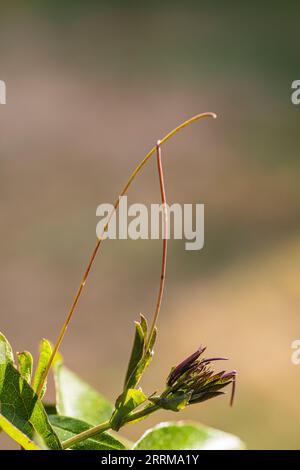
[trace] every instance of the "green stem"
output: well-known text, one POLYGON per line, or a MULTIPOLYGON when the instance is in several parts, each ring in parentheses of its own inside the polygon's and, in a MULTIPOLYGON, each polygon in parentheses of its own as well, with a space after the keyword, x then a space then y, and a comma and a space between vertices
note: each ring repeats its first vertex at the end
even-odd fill
POLYGON ((111 428, 110 424, 110 420, 108 420, 104 422, 83 432, 76 435, 75 436, 64 441, 62 444, 63 449, 66 449, 86 439, 102 433, 107 430, 111 428))
POLYGON ((151 414, 159 409, 159 406, 157 405, 152 404, 147 406, 141 410, 130 415, 127 419, 123 426, 130 424, 135 421, 139 419, 141 419, 151 414))
MULTIPOLYGON (((66 440, 61 444, 64 450, 71 447, 76 444, 82 441, 92 437, 100 434, 112 428, 109 420, 100 424, 74 436, 66 440)), ((156 405, 149 405, 141 410, 128 416, 127 421, 121 426, 123 426, 137 420, 137 419, 141 419, 147 416, 160 408, 156 405)))

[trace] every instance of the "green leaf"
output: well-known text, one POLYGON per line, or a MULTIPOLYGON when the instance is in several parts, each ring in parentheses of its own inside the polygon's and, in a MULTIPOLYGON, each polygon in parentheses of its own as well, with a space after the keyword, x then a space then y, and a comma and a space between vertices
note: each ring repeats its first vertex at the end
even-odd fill
MULTIPOLYGON (((54 415, 49 417, 51 423, 62 442, 74 436, 91 428, 91 425, 83 421, 77 419, 55 415, 54 415)), ((97 436, 97 435, 87 439, 69 448, 71 449, 82 450, 125 450, 126 448, 123 443, 118 440, 114 437, 106 432, 103 432, 97 436)))
POLYGON ((128 439, 128 438, 123 436, 118 432, 112 431, 114 430, 111 430, 107 431, 109 435, 110 435, 114 437, 120 442, 121 442, 126 449, 132 449, 133 445, 133 442, 128 439))
POLYGON ((43 442, 48 449, 60 449, 61 445, 57 436, 49 423, 47 415, 42 404, 33 390, 11 363, 11 361, 4 364, 0 364, 0 425, 5 432, 25 449, 35 449, 39 447, 36 443, 43 442))
POLYGON ((23 449, 28 450, 42 450, 42 448, 38 446, 35 442, 27 437, 21 430, 16 427, 8 420, 3 416, 0 413, 0 425, 2 430, 6 433, 14 440, 19 444, 20 444, 23 449))
POLYGON ((130 413, 147 400, 147 398, 144 393, 140 390, 132 389, 128 389, 120 395, 116 401, 115 411, 111 419, 111 426, 113 430, 118 431, 122 425, 126 422, 126 418, 130 413))
POLYGON ((53 368, 56 388, 56 401, 57 413, 61 415, 76 418, 86 422, 92 425, 96 425, 110 418, 113 411, 113 405, 105 398, 88 384, 61 363, 61 361, 56 361, 53 368))
POLYGON ((190 399, 193 392, 192 391, 188 393, 179 393, 175 394, 168 398, 169 397, 149 397, 149 401, 157 405, 161 408, 177 412, 183 409, 188 403, 190 399))
MULTIPOLYGON (((40 352, 38 362, 33 380, 32 385, 33 390, 36 392, 38 389, 42 380, 45 371, 52 354, 52 348, 51 344, 47 339, 43 339, 40 343, 40 352)), ((40 396, 41 399, 45 394, 46 390, 47 381, 45 380, 40 396)))
POLYGON ((144 337, 147 338, 148 330, 148 325, 147 320, 144 315, 140 314, 140 324, 143 331, 144 337))
POLYGON ((19 369, 19 371, 22 377, 26 382, 30 384, 31 382, 33 363, 33 359, 31 353, 27 351, 23 351, 25 352, 17 353, 17 357, 19 369))
POLYGON ((170 422, 162 423, 147 431, 134 446, 133 449, 140 450, 243 450, 245 447, 241 440, 236 436, 193 422, 187 422, 181 421, 179 422, 170 422))
POLYGON ((10 344, 7 340, 5 336, 0 332, 0 365, 10 363, 14 364, 14 358, 12 348, 10 344))
POLYGON ((152 334, 150 340, 147 337, 148 331, 148 327, 146 318, 141 314, 140 322, 135 322, 136 329, 134 341, 132 350, 126 375, 124 387, 124 391, 130 388, 135 388, 138 384, 142 376, 142 375, 149 365, 152 359, 153 355, 153 349, 155 342, 157 333, 157 329, 155 327, 152 334))
POLYGON ((124 390, 136 386, 135 380, 135 376, 134 372, 136 369, 139 362, 142 358, 144 353, 144 349, 146 338, 144 334, 145 328, 145 319, 143 316, 143 326, 142 328, 141 323, 135 322, 135 328, 136 326, 134 341, 132 350, 125 379, 124 390))
POLYGON ((45 410, 48 416, 51 415, 56 415, 57 413, 56 404, 52 403, 43 403, 45 410))
POLYGON ((138 363, 136 367, 136 368, 132 374, 132 381, 130 381, 131 387, 136 386, 139 382, 143 374, 150 364, 152 360, 154 352, 153 349, 155 343, 157 332, 157 331, 156 327, 153 331, 149 345, 146 351, 141 359, 138 363))

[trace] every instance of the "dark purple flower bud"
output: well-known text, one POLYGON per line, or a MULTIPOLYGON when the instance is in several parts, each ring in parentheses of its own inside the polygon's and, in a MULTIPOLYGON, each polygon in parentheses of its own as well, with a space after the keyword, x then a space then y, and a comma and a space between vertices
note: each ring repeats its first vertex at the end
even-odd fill
POLYGON ((234 401, 236 385, 236 377, 237 371, 235 370, 226 373, 221 376, 221 380, 229 381, 226 383, 232 383, 232 390, 230 402, 230 406, 232 406, 234 401))
POLYGON ((218 357, 213 358, 203 359, 201 362, 201 364, 204 364, 216 361, 221 361, 228 360, 228 358, 218 357))
POLYGON ((227 372, 223 370, 219 372, 215 373, 210 364, 215 361, 226 360, 228 359, 223 357, 218 357, 199 359, 200 355, 204 352, 205 348, 200 347, 196 352, 191 355, 174 368, 172 370, 168 378, 167 383, 169 389, 167 389, 164 396, 170 399, 177 394, 191 394, 187 404, 199 403, 223 394, 222 389, 231 384, 232 390, 230 403, 232 406, 235 392, 236 372, 235 370, 227 372))
POLYGON ((231 379, 235 377, 236 377, 236 370, 234 370, 232 371, 221 374, 223 375, 219 378, 224 379, 231 379))
POLYGON ((181 375, 189 370, 195 363, 199 357, 205 350, 206 348, 199 347, 199 349, 192 354, 173 369, 170 374, 167 381, 167 385, 170 386, 176 382, 177 378, 181 376, 181 375))

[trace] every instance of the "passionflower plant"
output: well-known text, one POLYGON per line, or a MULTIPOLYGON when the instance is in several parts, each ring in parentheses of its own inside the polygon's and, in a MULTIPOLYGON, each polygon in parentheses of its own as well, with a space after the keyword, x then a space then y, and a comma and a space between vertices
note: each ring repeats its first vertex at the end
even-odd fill
MULTIPOLYGON (((128 449, 128 442, 106 431, 117 431, 124 426, 138 421, 161 409, 178 412, 187 406, 200 403, 224 394, 226 387, 232 386, 231 401, 232 405, 235 389, 236 371, 215 371, 213 366, 215 362, 227 359, 222 357, 204 358, 205 347, 200 347, 193 353, 176 366, 172 368, 166 380, 165 388, 161 394, 153 393, 149 395, 140 388, 140 383, 153 358, 155 343, 157 336, 157 325, 162 303, 166 273, 168 220, 166 208, 166 196, 161 154, 161 146, 174 135, 193 122, 206 117, 216 117, 215 113, 204 113, 195 116, 181 124, 167 134, 152 148, 133 172, 120 194, 124 195, 137 175, 152 155, 156 153, 162 205, 164 207, 162 260, 156 305, 149 328, 147 318, 141 314, 140 321, 135 322, 135 335, 122 390, 113 404, 107 401, 79 379, 63 365, 62 358, 58 352, 88 278, 104 237, 100 236, 89 260, 78 288, 54 346, 47 339, 41 342, 39 358, 33 375, 33 357, 27 350, 17 355, 16 363, 12 349, 4 335, 0 335, 0 427, 26 450, 51 449, 55 450, 72 449, 128 449), (56 392, 56 403, 46 406, 42 402, 46 389, 47 377, 51 368, 54 373, 56 392)), ((118 209, 119 197, 114 206, 113 212, 118 209)), ((143 448, 140 441, 132 448, 143 448)), ((111 213, 104 231, 106 231, 111 218, 111 213)))

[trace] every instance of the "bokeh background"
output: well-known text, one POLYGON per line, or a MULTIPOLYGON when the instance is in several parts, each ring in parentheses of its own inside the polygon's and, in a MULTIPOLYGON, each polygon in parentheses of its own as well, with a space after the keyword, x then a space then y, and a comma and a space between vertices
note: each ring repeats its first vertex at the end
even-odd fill
MULTIPOLYGON (((148 393, 161 388, 171 366, 205 343, 210 354, 230 356, 229 367, 238 369, 238 386, 235 406, 231 410, 225 397, 184 410, 179 418, 194 419, 239 435, 250 448, 300 448, 300 367, 291 363, 291 342, 300 337, 300 253, 299 130, 300 108, 291 104, 291 81, 300 78, 299 50, 300 2, 164 1, 50 1, 2 2, 0 21, 0 78, 7 83, 7 105, 0 107, 1 142, 0 175, 1 242, 0 247, 0 327, 18 351, 29 349, 36 354, 40 337, 55 338, 74 295, 95 240, 96 205, 114 200, 136 164, 161 136, 194 113, 216 111, 220 118, 194 124, 163 147, 168 202, 205 202, 205 248, 198 252, 184 251, 184 241, 170 241, 166 292, 159 322, 159 337, 154 360, 142 384, 148 393)), ((141 312, 151 317, 155 305, 160 269, 161 245, 159 241, 111 241, 104 244, 62 347, 65 362, 112 400, 120 391, 133 336, 133 322, 141 312)), ((130 191, 129 202, 158 202, 160 198, 155 159, 149 163, 130 191)), ((179 417, 165 412, 124 431, 129 438, 137 438, 149 424, 179 417)), ((11 442, 1 435, 0 448, 12 448, 11 442)), ((54 397, 51 385, 48 398, 54 397)))

